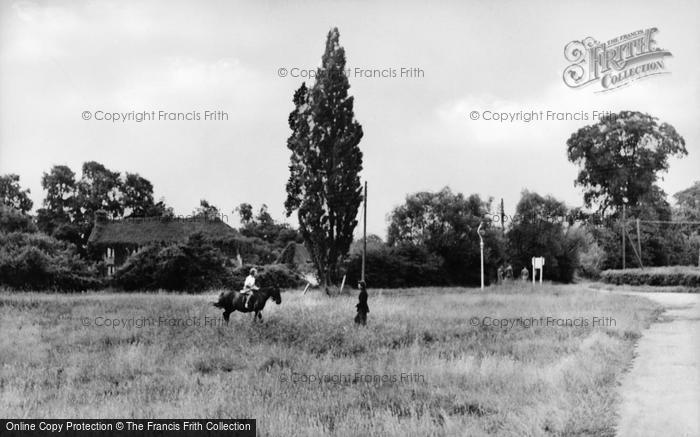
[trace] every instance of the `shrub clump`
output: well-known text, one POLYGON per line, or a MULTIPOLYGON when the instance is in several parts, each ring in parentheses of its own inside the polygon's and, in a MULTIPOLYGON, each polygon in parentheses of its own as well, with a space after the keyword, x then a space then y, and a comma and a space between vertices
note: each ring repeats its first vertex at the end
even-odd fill
POLYGON ((91 289, 98 289, 102 287, 102 282, 98 277, 96 269, 80 258, 74 245, 56 239, 40 233, 15 232, 7 233, 0 233, 0 284, 17 290, 32 290, 81 291, 91 289))
MULTIPOLYGON (((380 246, 369 248, 366 255, 366 271, 365 277, 367 282, 371 287, 382 288, 394 288, 449 285, 449 276, 444 266, 444 259, 438 255, 431 253, 423 247, 405 244, 394 247, 380 246)), ((349 284, 355 284, 361 278, 362 260, 361 253, 356 253, 350 257, 346 265, 347 273, 347 280, 349 284)))
POLYGON ((700 287, 700 268, 689 266, 676 266, 672 267, 657 267, 641 269, 609 270, 601 272, 601 277, 604 282, 621 285, 677 286, 700 287))
POLYGON ((2 204, 0 204, 0 232, 10 233, 13 232, 20 232, 33 233, 38 231, 30 216, 25 214, 20 211, 2 204))
POLYGON ((272 264, 263 266, 249 265, 245 265, 234 270, 231 275, 227 284, 228 288, 235 289, 242 289, 246 277, 249 273, 251 268, 256 268, 258 274, 256 280, 257 286, 271 287, 275 287, 283 290, 297 288, 304 285, 305 281, 302 275, 283 264, 272 264))
POLYGON ((225 266, 227 260, 220 250, 215 247, 200 234, 195 234, 190 237, 186 243, 168 244, 154 244, 144 248, 132 256, 116 271, 112 281, 113 285, 126 291, 141 290, 156 290, 189 291, 198 292, 213 288, 222 286, 230 281, 231 273, 225 266))

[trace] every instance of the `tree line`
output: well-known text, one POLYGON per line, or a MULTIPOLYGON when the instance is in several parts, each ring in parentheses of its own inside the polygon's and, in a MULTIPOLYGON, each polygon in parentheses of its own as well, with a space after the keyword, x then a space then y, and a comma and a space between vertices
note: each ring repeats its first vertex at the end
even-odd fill
MULTIPOLYGON (((514 219, 507 227, 486 218, 493 209, 493 199, 453 192, 447 187, 437 192, 423 192, 407 195, 404 204, 391 211, 386 239, 372 237, 368 254, 368 281, 372 286, 473 285, 479 283, 479 241, 476 230, 483 221, 487 277, 494 278, 499 265, 511 264, 515 271, 529 265, 531 256, 547 257, 547 276, 555 281, 570 282, 577 273, 596 276, 601 270, 620 267, 622 215, 646 221, 640 235, 644 265, 689 264, 698 246, 698 227, 676 227, 679 218, 699 218, 699 183, 675 195, 677 206, 672 208, 658 182, 662 173, 668 171, 670 158, 687 156, 684 138, 671 126, 646 113, 626 111, 575 131, 566 142, 567 158, 580 169, 574 184, 583 190, 583 208, 571 208, 551 196, 523 191, 514 219), (554 217, 567 217, 567 220, 550 220, 554 217)), ((353 284, 360 272, 360 255, 353 237, 363 196, 360 176, 364 163, 360 145, 364 132, 354 113, 354 98, 349 93, 350 83, 344 73, 346 62, 337 27, 329 30, 318 74, 308 87, 303 82, 292 97, 293 108, 287 120, 291 133, 285 146, 291 152, 284 207, 287 216, 297 213, 299 230, 274 221, 264 205, 256 212, 248 202, 235 208, 241 219, 240 233, 253 241, 255 263, 270 264, 289 242, 304 242, 323 286, 336 285, 345 274, 353 284)), ((74 250, 80 258, 87 258, 87 243, 97 210, 105 210, 110 219, 173 215, 163 199, 155 203, 152 183, 138 174, 115 172, 96 162, 85 162, 79 178, 68 166, 55 166, 41 178, 46 196, 34 219, 25 218, 33 206, 27 191, 21 188, 17 174, 0 177, 0 198, 11 210, 3 209, 0 221, 6 232, 31 232, 33 228, 67 246, 60 250, 74 250)), ((218 215, 220 209, 203 199, 194 215, 218 215)), ((193 247, 171 249, 173 253, 202 253, 208 249, 202 241, 193 241, 193 247)))

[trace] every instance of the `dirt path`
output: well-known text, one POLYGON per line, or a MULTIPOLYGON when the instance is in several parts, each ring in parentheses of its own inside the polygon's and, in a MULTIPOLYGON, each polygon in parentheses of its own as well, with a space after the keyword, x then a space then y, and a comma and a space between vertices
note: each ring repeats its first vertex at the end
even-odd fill
POLYGON ((650 326, 639 341, 632 369, 625 377, 620 388, 622 399, 617 435, 621 437, 632 436, 700 436, 700 294, 674 293, 650 293, 624 292, 628 294, 640 296, 656 301, 667 308, 660 321, 650 326))

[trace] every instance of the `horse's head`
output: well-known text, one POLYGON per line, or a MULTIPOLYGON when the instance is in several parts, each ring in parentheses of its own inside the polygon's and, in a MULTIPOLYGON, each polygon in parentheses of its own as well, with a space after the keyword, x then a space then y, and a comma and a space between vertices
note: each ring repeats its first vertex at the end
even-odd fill
POLYGON ((282 301, 280 292, 279 288, 275 287, 273 289, 273 293, 272 295, 273 299, 277 305, 280 305, 282 301))
POLYGON ((279 288, 273 286, 269 288, 269 294, 270 296, 274 301, 277 305, 280 305, 282 301, 280 292, 279 288))

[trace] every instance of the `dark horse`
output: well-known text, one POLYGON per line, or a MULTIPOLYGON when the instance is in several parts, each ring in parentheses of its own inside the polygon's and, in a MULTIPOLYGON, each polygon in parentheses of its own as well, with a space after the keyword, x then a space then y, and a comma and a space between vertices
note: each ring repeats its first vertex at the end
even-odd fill
POLYGON ((281 304, 281 297, 279 289, 275 287, 262 287, 251 297, 250 308, 246 308, 245 302, 246 300, 246 295, 237 290, 230 290, 223 292, 219 295, 218 301, 211 304, 216 307, 224 310, 223 315, 224 320, 228 323, 230 315, 233 311, 238 311, 243 313, 254 312, 253 322, 256 318, 262 320, 261 312, 265 306, 269 298, 272 298, 277 305, 281 304))

